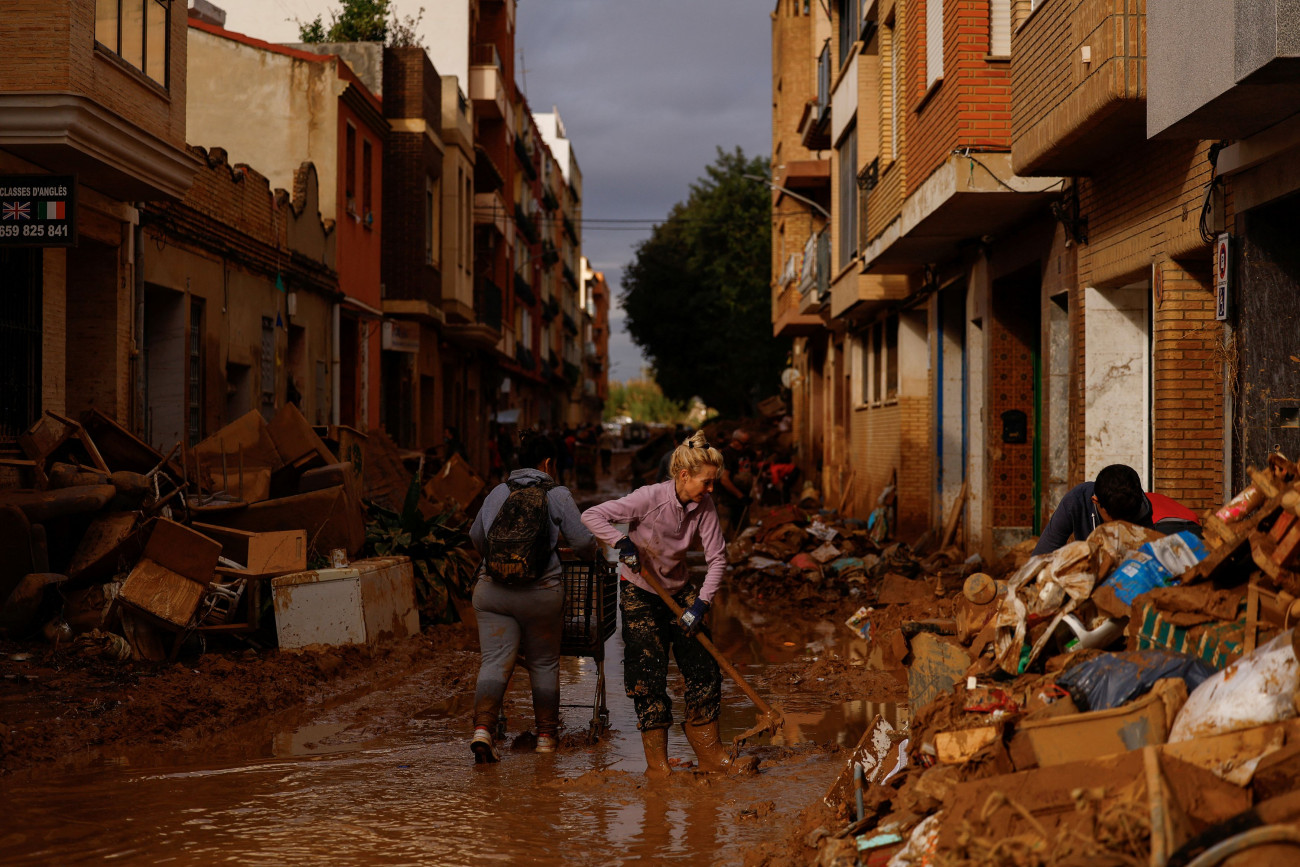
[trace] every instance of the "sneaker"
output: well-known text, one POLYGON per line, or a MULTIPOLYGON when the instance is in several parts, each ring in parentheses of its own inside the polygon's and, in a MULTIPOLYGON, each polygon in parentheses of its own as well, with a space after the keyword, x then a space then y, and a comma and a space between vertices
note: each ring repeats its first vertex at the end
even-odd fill
POLYGON ((540 753, 551 753, 555 752, 557 744, 557 737, 553 735, 543 734, 537 736, 535 752, 540 753))
POLYGON ((486 727, 477 727, 471 742, 471 748, 477 764, 494 763, 499 761, 499 755, 494 745, 491 733, 486 727))

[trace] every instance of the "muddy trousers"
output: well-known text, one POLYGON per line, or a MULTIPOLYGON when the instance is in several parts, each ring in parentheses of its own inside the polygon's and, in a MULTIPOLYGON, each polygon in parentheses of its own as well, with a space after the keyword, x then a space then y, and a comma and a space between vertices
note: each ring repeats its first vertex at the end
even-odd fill
POLYGON ((536 726, 539 733, 556 734, 559 726, 559 662, 563 623, 563 587, 556 581, 553 586, 503 587, 485 579, 477 582, 473 595, 473 605, 477 617, 481 656, 475 696, 474 725, 495 728, 506 688, 521 652, 530 678, 536 726))
MULTIPOLYGON (((670 648, 685 682, 684 699, 686 707, 685 722, 694 725, 706 724, 719 718, 721 697, 721 674, 717 663, 700 642, 686 634, 669 608, 656 594, 644 590, 626 581, 621 581, 622 636, 624 643, 624 677, 627 694, 633 701, 640 731, 670 727, 673 721, 671 700, 667 690, 668 653, 670 648)), ((698 598, 698 589, 688 586, 672 597, 683 608, 688 608, 698 598)))

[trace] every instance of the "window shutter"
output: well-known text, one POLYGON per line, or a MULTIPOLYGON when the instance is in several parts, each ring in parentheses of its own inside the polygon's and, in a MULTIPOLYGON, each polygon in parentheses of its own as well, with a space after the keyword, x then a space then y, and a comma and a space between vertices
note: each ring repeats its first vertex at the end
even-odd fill
POLYGON ((997 57, 1009 57, 1011 53, 1011 0, 990 0, 990 40, 989 55, 997 57))
POLYGON ((926 84, 927 90, 943 77, 943 0, 927 0, 926 5, 926 84))

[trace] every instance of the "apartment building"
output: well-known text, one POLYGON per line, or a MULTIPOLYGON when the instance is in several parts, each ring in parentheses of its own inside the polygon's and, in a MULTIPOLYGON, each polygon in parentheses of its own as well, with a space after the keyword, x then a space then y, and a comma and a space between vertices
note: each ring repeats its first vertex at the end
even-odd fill
POLYGON ((347 62, 324 46, 291 46, 271 44, 195 18, 189 18, 190 96, 187 106, 188 139, 196 145, 223 148, 231 161, 252 165, 275 186, 290 188, 302 163, 312 162, 320 178, 320 208, 335 232, 335 269, 343 296, 336 308, 332 351, 330 355, 331 421, 366 430, 380 426, 383 315, 382 306, 383 154, 390 128, 381 101, 347 62))
POLYGON ((145 439, 164 453, 180 441, 193 445, 255 408, 270 417, 285 403, 294 402, 312 424, 329 424, 331 409, 329 362, 333 332, 333 307, 343 299, 333 267, 335 234, 320 218, 318 176, 310 163, 299 168, 291 190, 272 190, 267 179, 248 165, 232 165, 222 149, 190 149, 203 165, 186 195, 180 201, 143 204, 140 213, 144 254, 140 263, 143 287, 142 336, 145 389, 145 439))
MULTIPOLYGON (((1193 350, 1204 365, 1179 373, 1215 374, 1196 382, 1180 381, 1185 399, 1204 399, 1208 391, 1222 420, 1222 449, 1233 457, 1224 468, 1223 490, 1239 489, 1247 482, 1246 467, 1263 465, 1271 451, 1300 455, 1300 390, 1291 338, 1300 310, 1300 264, 1293 232, 1300 209, 1300 79, 1295 68, 1294 12, 1272 0, 1245 0, 1232 4, 1199 4, 1178 0, 1152 5, 1148 17, 1148 91, 1144 118, 1149 139, 1185 156, 1199 183, 1185 198, 1193 224, 1212 245, 1198 243, 1186 260, 1197 276, 1194 297, 1206 339, 1193 350)), ((1220 449, 1207 433, 1202 452, 1220 449)))
POLYGON ((1199 508, 1219 500, 1225 486, 1222 370, 1213 361, 1223 333, 1213 319, 1208 245, 1196 223, 1212 168, 1206 141, 1146 139, 1146 4, 1134 1, 1114 7, 1063 0, 964 2, 960 0, 841 0, 828 5, 780 1, 773 12, 774 331, 794 338, 796 429, 805 462, 820 468, 824 491, 866 509, 891 480, 899 484, 898 529, 904 539, 940 521, 963 498, 967 544, 990 556, 1039 530, 1064 492, 1111 462, 1132 464, 1149 487, 1199 508))
POLYGON ((0 359, 5 371, 0 390, 0 439, 11 440, 46 410, 76 415, 93 406, 144 433, 145 372, 141 364, 142 256, 148 255, 140 224, 140 202, 177 200, 184 196, 202 163, 186 148, 187 50, 184 15, 170 4, 77 0, 54 3, 13 0, 0 16, 0 213, 0 359))

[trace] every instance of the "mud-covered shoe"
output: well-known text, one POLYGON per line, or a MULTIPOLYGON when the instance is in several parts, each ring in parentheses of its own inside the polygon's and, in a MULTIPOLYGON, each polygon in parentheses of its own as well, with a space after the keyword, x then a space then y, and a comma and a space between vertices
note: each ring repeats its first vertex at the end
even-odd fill
POLYGON ((495 747, 491 733, 486 727, 477 727, 471 742, 471 748, 477 764, 494 763, 499 761, 499 755, 495 747))
POLYGON ((557 736, 546 734, 539 734, 536 741, 535 752, 540 753, 554 753, 557 746, 557 736))

